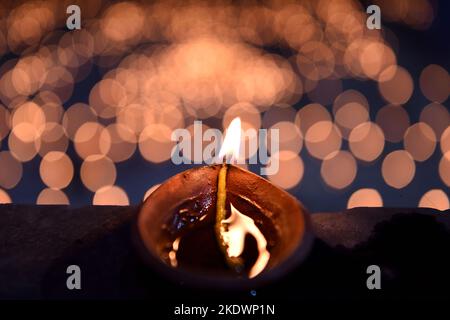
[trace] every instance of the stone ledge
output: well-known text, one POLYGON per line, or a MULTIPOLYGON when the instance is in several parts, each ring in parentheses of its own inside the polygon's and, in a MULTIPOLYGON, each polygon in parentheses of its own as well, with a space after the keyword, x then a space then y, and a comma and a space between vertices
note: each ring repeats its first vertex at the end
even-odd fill
MULTIPOLYGON (((0 205, 0 299, 57 299, 128 298, 179 299, 202 298, 212 299, 225 294, 220 292, 204 292, 169 282, 145 267, 136 255, 131 242, 130 229, 139 207, 92 207, 74 208, 58 206, 0 205), (81 291, 68 291, 65 286, 67 276, 66 269, 71 263, 81 266, 83 286, 81 291)), ((284 279, 268 287, 258 289, 258 296, 273 299, 294 299, 313 300, 317 299, 428 298, 448 299, 450 295, 450 211, 442 212, 428 209, 368 208, 357 208, 338 213, 316 213, 312 215, 313 226, 317 237, 311 253, 306 262, 284 279), (378 264, 382 271, 382 290, 369 291, 366 287, 366 267, 372 264, 378 264)), ((249 298, 248 291, 234 294, 234 297, 249 298)))

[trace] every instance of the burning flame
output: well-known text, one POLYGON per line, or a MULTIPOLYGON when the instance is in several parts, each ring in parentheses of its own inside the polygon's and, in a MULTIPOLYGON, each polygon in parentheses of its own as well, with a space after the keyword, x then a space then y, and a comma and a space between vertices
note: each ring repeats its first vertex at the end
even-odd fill
POLYGON ((238 116, 232 120, 227 129, 223 143, 220 150, 218 157, 221 163, 225 157, 230 161, 235 160, 239 158, 241 138, 241 120, 238 116))
POLYGON ((263 271, 267 264, 270 258, 270 254, 267 249, 267 241, 262 233, 255 224, 253 219, 241 213, 230 203, 231 210, 231 214, 227 219, 222 221, 222 223, 227 224, 227 230, 222 232, 223 241, 227 244, 227 254, 231 257, 238 257, 243 254, 246 234, 252 235, 255 239, 257 243, 258 253, 258 258, 252 267, 249 272, 249 278, 253 278, 263 271))

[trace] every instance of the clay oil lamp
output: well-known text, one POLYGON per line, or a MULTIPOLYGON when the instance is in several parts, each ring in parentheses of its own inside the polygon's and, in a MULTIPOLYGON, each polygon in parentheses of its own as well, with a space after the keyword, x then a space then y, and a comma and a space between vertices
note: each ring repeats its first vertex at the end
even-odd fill
POLYGON ((230 124, 220 151, 219 159, 223 159, 223 163, 195 168, 185 171, 170 178, 151 194, 142 205, 137 220, 137 243, 139 252, 147 264, 175 281, 193 286, 235 289, 254 288, 279 278, 301 263, 309 252, 312 242, 312 236, 308 213, 296 198, 259 176, 232 164, 239 150, 240 135, 241 131, 239 117, 230 124))

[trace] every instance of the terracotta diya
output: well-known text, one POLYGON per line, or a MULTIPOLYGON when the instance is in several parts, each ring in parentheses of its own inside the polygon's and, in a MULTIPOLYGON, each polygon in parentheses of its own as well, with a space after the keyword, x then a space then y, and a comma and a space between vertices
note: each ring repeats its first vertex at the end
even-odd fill
MULTIPOLYGON (((309 214, 296 198, 259 176, 234 165, 225 162, 221 164, 195 168, 185 171, 170 178, 151 194, 142 205, 137 220, 136 242, 139 251, 145 262, 173 280, 193 286, 236 289, 253 288, 279 278, 301 263, 309 252, 311 247, 313 238, 309 220, 309 214)), ((230 145, 228 130, 219 157, 225 152, 225 158, 231 154, 227 149, 230 145)))

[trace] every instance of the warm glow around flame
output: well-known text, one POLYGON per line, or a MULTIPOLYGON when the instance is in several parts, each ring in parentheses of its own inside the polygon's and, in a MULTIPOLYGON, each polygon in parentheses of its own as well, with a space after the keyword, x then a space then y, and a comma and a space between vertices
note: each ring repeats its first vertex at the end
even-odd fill
POLYGON ((219 160, 222 161, 224 157, 231 161, 232 159, 235 160, 239 158, 241 138, 241 120, 239 117, 235 117, 231 122, 226 131, 225 137, 221 148, 219 154, 219 160))

